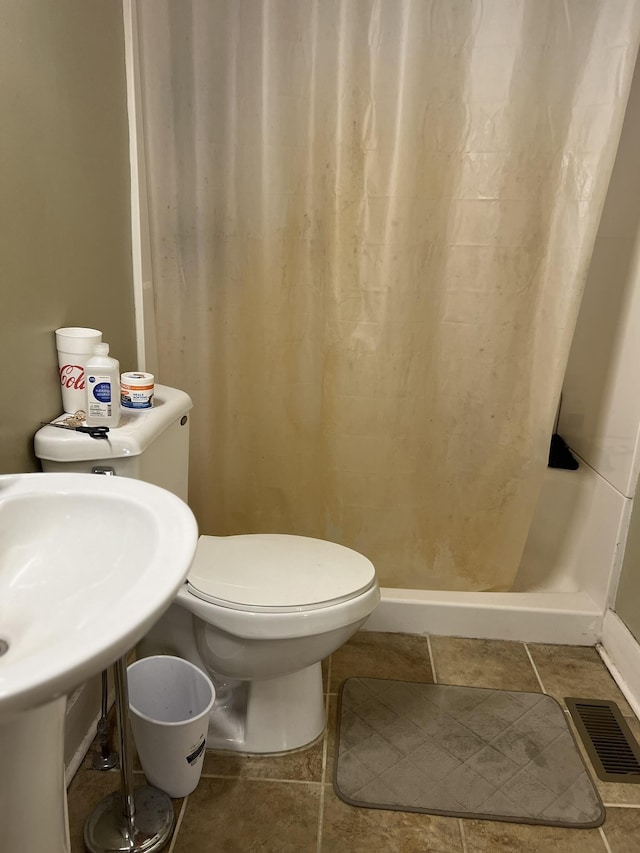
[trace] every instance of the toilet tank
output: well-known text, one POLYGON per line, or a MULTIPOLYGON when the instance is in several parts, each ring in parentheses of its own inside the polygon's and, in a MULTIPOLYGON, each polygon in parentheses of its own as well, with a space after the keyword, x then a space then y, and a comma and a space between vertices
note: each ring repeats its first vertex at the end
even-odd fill
POLYGON ((189 414, 193 402, 184 391, 156 384, 153 409, 122 412, 119 426, 109 430, 109 440, 95 439, 86 434, 49 426, 42 427, 34 437, 34 449, 44 472, 100 473, 100 469, 107 469, 105 473, 140 479, 169 490, 186 502, 188 494, 189 414))

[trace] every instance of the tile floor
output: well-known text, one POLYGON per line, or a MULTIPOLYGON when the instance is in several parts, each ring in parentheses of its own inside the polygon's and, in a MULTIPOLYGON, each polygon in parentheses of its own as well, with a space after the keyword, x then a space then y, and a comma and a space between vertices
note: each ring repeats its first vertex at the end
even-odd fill
MULTIPOLYGON (((544 853, 640 853, 640 785, 601 783, 592 772, 608 814, 604 825, 596 830, 564 829, 355 808, 345 805, 335 796, 331 784, 337 710, 337 694, 341 681, 352 675, 465 685, 502 689, 546 692, 561 701, 564 695, 615 700, 639 740, 640 725, 594 649, 453 638, 360 632, 324 664, 329 724, 326 735, 309 749, 278 757, 243 757, 235 754, 207 752, 199 787, 187 799, 175 801, 176 828, 166 853, 344 853, 544 853)), ((73 853, 83 853, 83 823, 96 802, 119 786, 118 772, 99 773, 91 769, 89 756, 69 787, 69 810, 73 853)), ((136 782, 143 784, 143 773, 136 773, 136 782)))

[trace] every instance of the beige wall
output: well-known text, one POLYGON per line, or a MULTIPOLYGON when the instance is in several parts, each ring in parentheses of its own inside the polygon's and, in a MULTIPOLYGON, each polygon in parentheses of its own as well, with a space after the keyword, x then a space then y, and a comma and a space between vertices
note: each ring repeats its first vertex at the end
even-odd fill
MULTIPOLYGON (((611 418, 610 433, 617 433, 618 443, 609 442, 612 454, 623 455, 633 453, 633 461, 629 473, 629 493, 633 495, 633 508, 626 542, 623 564, 614 609, 640 643, 640 489, 638 485, 638 473, 640 469, 640 386, 638 382, 640 355, 640 173, 638 167, 640 139, 640 60, 637 67, 625 122, 626 133, 623 153, 624 179, 620 181, 619 200, 620 226, 615 233, 619 237, 615 246, 617 264, 626 263, 628 268, 627 287, 623 308, 624 324, 616 342, 620 361, 624 358, 625 370, 615 372, 616 381, 610 383, 617 419, 611 418), (624 425, 636 423, 636 435, 630 435, 631 430, 624 425)), ((609 288, 616 267, 612 264, 606 267, 607 291, 609 288)))
POLYGON ((636 640, 640 643, 640 500, 636 495, 632 512, 625 549, 622 571, 616 597, 615 610, 634 636, 636 640))
POLYGON ((41 422, 61 412, 54 334, 55 328, 72 324, 99 328, 124 370, 136 368, 130 248, 129 167, 122 5, 116 0, 2 0, 0 7, 0 327, 0 473, 38 470, 32 451, 32 437, 41 422))

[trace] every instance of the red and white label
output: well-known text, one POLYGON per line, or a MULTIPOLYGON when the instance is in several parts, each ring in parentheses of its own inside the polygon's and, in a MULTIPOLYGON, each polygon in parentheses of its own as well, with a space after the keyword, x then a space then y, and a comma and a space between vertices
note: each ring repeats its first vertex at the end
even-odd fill
POLYGON ((59 368, 60 382, 62 387, 77 390, 85 390, 85 371, 83 366, 79 365, 68 364, 59 368))

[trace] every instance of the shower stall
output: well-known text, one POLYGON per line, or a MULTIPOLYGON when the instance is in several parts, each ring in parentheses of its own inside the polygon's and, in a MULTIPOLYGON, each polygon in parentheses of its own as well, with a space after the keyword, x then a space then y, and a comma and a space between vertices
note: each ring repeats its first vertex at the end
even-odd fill
MULTIPOLYGON (((315 2, 294 5, 300 26, 283 51, 286 61, 273 67, 267 40, 283 26, 283 2, 248 5, 216 3, 230 28, 217 50, 207 47, 206 27, 193 25, 207 4, 188 3, 186 19, 171 4, 141 1, 136 8, 125 4, 130 112, 132 132, 134 251, 140 368, 160 372, 163 382, 179 385, 209 358, 218 388, 193 380, 197 412, 209 424, 199 440, 200 455, 217 453, 216 441, 223 432, 235 434, 241 457, 256 434, 246 431, 254 403, 262 415, 261 434, 271 438, 284 477, 296 476, 295 463, 318 476, 310 450, 279 444, 278 419, 299 420, 299 432, 313 435, 313 401, 307 411, 268 410, 270 388, 290 384, 298 397, 308 395, 306 380, 319 367, 307 345, 314 313, 327 304, 317 287, 319 274, 360 275, 359 286, 341 294, 332 343, 349 334, 352 354, 365 363, 375 348, 367 326, 393 288, 366 288, 377 269, 394 282, 422 267, 451 284, 437 309, 448 325, 439 364, 451 359, 474 310, 482 311, 479 255, 447 257, 432 248, 452 241, 467 251, 482 244, 503 261, 522 221, 521 194, 538 204, 549 190, 547 166, 526 174, 515 167, 558 143, 559 130, 579 145, 587 163, 598 144, 595 124, 583 123, 574 136, 553 111, 568 93, 562 88, 535 121, 524 111, 523 159, 511 153, 513 167, 496 181, 507 204, 494 219, 472 221, 472 203, 486 203, 493 190, 481 170, 493 154, 471 153, 457 177, 446 170, 461 152, 453 132, 481 146, 478 128, 498 134, 498 109, 474 122, 475 97, 488 104, 498 73, 492 60, 521 25, 535 43, 534 55, 514 58, 512 87, 519 87, 556 37, 550 22, 558 6, 521 3, 522 20, 505 25, 477 4, 400 2, 397 26, 383 18, 389 8, 373 0, 360 5, 369 9, 368 32, 361 33, 348 21, 350 4, 329 4, 339 11, 335 28, 328 26, 315 2), (453 75, 432 86, 416 127, 407 99, 421 92, 405 54, 389 68, 367 67, 368 50, 386 55, 390 43, 415 46, 414 13, 430 9, 425 25, 438 31, 437 52, 453 42, 469 53, 470 72, 450 63, 453 75), (287 364, 269 363, 268 375, 248 380, 250 359, 233 349, 239 333, 231 320, 242 317, 254 360, 270 334, 277 338, 281 321, 243 293, 243 286, 280 275, 279 309, 296 322, 284 335, 297 346, 287 364), (313 112, 302 113, 301 88, 321 75, 325 45, 337 46, 334 88, 362 123, 323 113, 320 95, 313 112), (407 171, 402 188, 389 188, 404 168, 403 134, 415 131, 421 141, 435 139, 431 174, 407 171), (336 208, 327 220, 338 237, 330 257, 310 210, 318 202, 313 194, 328 181, 335 187, 336 208), (412 198, 413 190, 435 200, 432 221, 408 224, 397 199, 412 198), (350 141, 310 184, 304 175, 318 172, 319 154, 334 130, 350 141), (353 70, 370 75, 369 101, 363 105, 344 77, 353 70), (404 227, 410 263, 398 273, 393 238, 404 227), (264 81, 258 88, 242 51, 275 79, 276 97, 264 81), (245 36, 244 18, 261 5, 261 36, 245 36), (344 237, 364 225, 371 240, 364 255, 344 237), (198 338, 194 326, 228 311, 228 320, 198 338), (386 97, 402 121, 386 127, 379 108, 386 97), (377 172, 371 154, 391 150, 388 169, 377 172), (255 392, 255 401, 233 396, 233 386, 243 382, 255 392), (261 153, 238 168, 239 150, 255 145, 261 153), (219 412, 223 395, 237 407, 225 422, 219 412), (157 292, 160 278, 175 292, 175 304, 157 292), (275 166, 268 160, 275 144, 289 151, 275 166), (209 263, 222 293, 210 294, 211 278, 202 272, 209 263), (197 62, 176 53, 199 46, 204 52, 197 62), (307 303, 296 303, 296 282, 306 282, 307 303), (212 171, 207 145, 226 163, 212 171), (360 201, 350 196, 359 180, 367 189, 360 201), (462 110, 454 99, 459 88, 469 95, 462 110), (305 134, 310 152, 295 143, 295 134, 305 134), (197 296, 197 312, 189 314, 186 299, 197 296), (199 69, 208 75, 203 87, 193 82, 199 69), (355 28, 350 48, 342 26, 355 28), (280 138, 285 121, 294 141, 280 138), (503 228, 503 241, 493 237, 493 225, 503 228), (232 67, 217 54, 228 49, 232 67), (309 252, 295 254, 303 241, 309 252), (305 203, 294 211, 297 194, 305 203)), ((519 404, 542 399, 548 421, 562 386, 558 431, 581 463, 577 471, 546 469, 516 574, 504 591, 470 591, 383 585, 382 602, 365 629, 571 644, 598 644, 615 601, 640 462, 640 386, 638 382, 640 307, 640 188, 636 158, 640 136, 640 75, 635 73, 611 179, 605 169, 583 174, 569 143, 555 179, 571 199, 530 220, 549 242, 546 256, 529 270, 511 254, 505 277, 521 275, 524 289, 533 276, 544 275, 547 295, 589 271, 564 378, 533 377, 519 404), (591 245, 588 229, 566 243, 554 241, 576 210, 578 223, 589 218, 587 199, 609 183, 591 258, 567 261, 566 245, 591 245)), ((262 448, 252 463, 228 480, 232 498, 257 504, 252 523, 274 525, 283 499, 262 448), (255 470, 267 479, 252 492, 255 470)), ((594 46, 587 35, 574 112, 584 109, 584 89, 599 76, 590 56, 620 48, 613 31, 616 14, 638 23, 632 4, 617 0, 618 12, 595 28, 604 45, 594 46)), ((568 328, 576 318, 566 296, 540 310, 531 351, 535 356, 549 346, 548 364, 564 364, 569 343, 548 343, 543 334, 556 320, 568 328)), ((471 382, 466 401, 479 423, 489 416, 471 382)), ((334 374, 345 398, 353 391, 351 362, 334 374)), ((524 510, 486 537, 509 536, 527 514, 524 510)), ((196 469, 195 501, 203 501, 212 480, 196 469)), ((517 431, 495 443, 508 456, 519 441, 517 431)), ((524 436, 540 452, 539 428, 524 436)), ((340 537, 329 513, 324 535, 340 537)), ((392 363, 396 344, 378 343, 392 363)), ((330 433, 339 419, 334 410, 323 428, 330 433)), ((440 334, 430 316, 419 329, 440 334)), ((231 499, 226 494, 211 511, 212 518, 231 499)), ((229 511, 228 525, 250 523, 229 511)), ((318 535, 306 520, 296 532, 318 535)), ((343 542, 368 553, 364 540, 343 542)), ((484 358, 485 340, 477 340, 478 359, 484 358)), ((509 315, 491 328, 509 329, 509 315)), ((616 104, 627 99, 616 82, 616 104)), ((349 445, 355 458, 365 441, 349 445)), ((366 498, 367 479, 356 477, 366 498)), ((441 387, 433 391, 443 411, 441 387)), ((511 412, 507 392, 501 412, 511 412)), ((330 347, 322 365, 332 367, 330 347)))
MULTIPOLYGON (((558 430, 581 463, 576 471, 547 468, 512 591, 504 593, 433 592, 384 589, 381 607, 367 625, 370 630, 402 630, 476 637, 573 644, 599 644, 607 611, 618 611, 640 640, 640 621, 626 601, 616 599, 640 465, 640 384, 637 379, 640 356, 640 181, 637 152, 640 145, 640 70, 635 70, 621 138, 595 244, 564 381, 558 430)), ((629 559, 624 563, 625 589, 640 590, 640 565, 629 559)))
POLYGON ((368 630, 426 633, 466 637, 594 646, 601 638, 603 617, 614 592, 621 559, 620 546, 628 516, 630 502, 584 461, 580 459, 580 468, 575 471, 547 469, 513 589, 507 592, 426 591, 382 588, 382 602, 367 624, 368 630))

